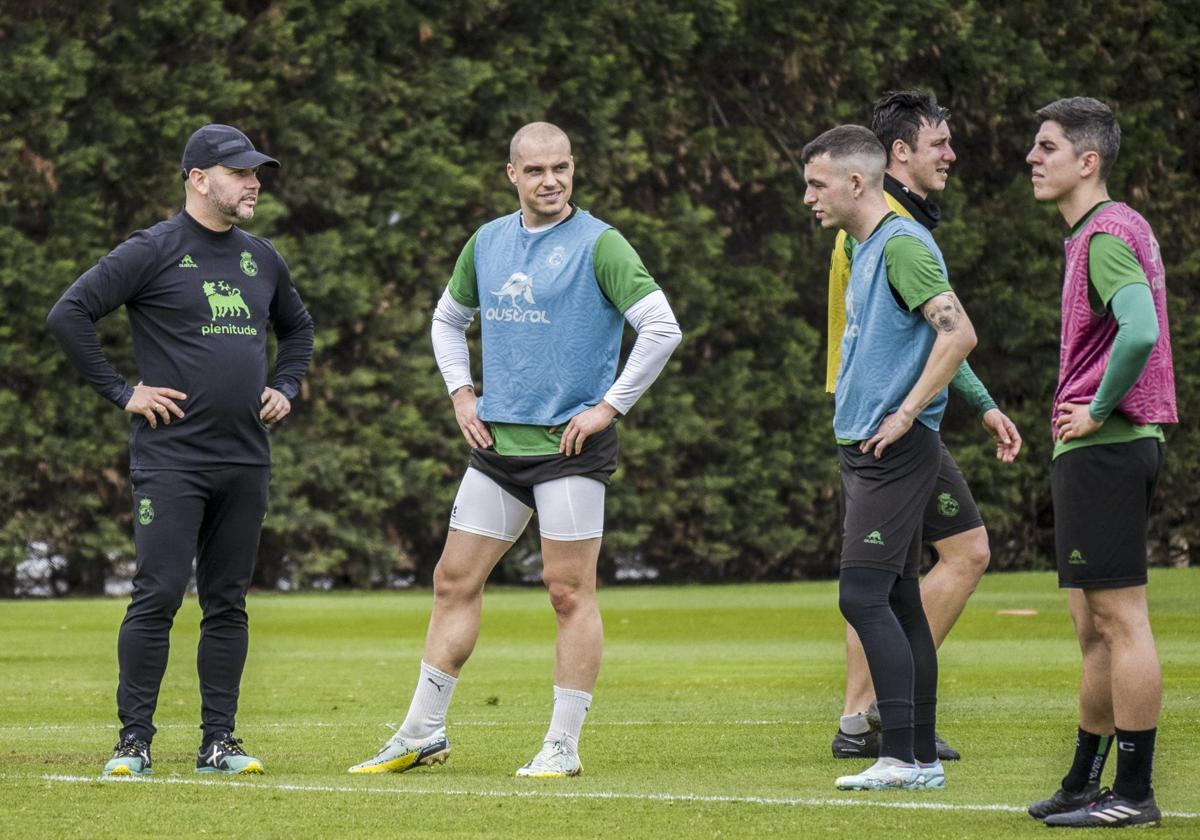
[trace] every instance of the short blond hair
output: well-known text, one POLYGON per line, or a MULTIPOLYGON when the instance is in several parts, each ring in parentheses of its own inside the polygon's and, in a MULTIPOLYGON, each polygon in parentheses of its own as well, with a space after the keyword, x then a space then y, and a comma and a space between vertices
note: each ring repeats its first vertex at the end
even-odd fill
POLYGON ((556 125, 546 122, 532 122, 521 127, 513 136, 510 142, 510 163, 515 164, 518 157, 518 150, 524 142, 551 142, 560 139, 566 143, 569 153, 571 147, 570 140, 567 134, 556 125))

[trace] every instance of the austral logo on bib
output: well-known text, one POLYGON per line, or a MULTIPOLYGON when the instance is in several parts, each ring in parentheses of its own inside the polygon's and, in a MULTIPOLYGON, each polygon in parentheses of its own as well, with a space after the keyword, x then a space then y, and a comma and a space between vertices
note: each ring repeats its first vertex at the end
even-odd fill
POLYGON ((237 324, 236 320, 248 320, 252 317, 248 306, 242 297, 240 289, 233 287, 223 281, 217 283, 205 282, 202 287, 211 311, 211 323, 204 325, 201 329, 202 335, 257 335, 257 329, 252 325, 237 324), (236 323, 215 323, 219 320, 232 320, 236 323))
POLYGON ((533 277, 522 272, 514 272, 499 289, 490 293, 497 297, 497 305, 486 309, 484 315, 486 320, 524 323, 537 323, 550 324, 551 322, 545 310, 525 308, 536 305, 533 287, 533 277), (507 297, 507 306, 502 305, 507 297))

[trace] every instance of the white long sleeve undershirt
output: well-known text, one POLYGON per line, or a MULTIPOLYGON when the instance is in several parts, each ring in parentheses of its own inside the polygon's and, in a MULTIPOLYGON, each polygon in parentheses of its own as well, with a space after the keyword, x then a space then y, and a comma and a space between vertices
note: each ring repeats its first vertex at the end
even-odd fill
POLYGON ((443 293, 435 309, 432 320, 431 337, 436 361, 450 393, 466 385, 473 385, 470 369, 470 360, 466 332, 474 318, 477 309, 464 306, 453 299, 448 288, 443 293))
POLYGON ((638 334, 625 365, 617 379, 604 396, 604 400, 624 416, 647 389, 653 384, 682 338, 681 330, 665 294, 660 290, 656 290, 629 307, 624 314, 625 319, 638 334))
MULTIPOLYGON (((604 400, 623 414, 627 413, 658 376, 682 338, 681 330, 664 293, 658 289, 632 305, 623 315, 638 335, 620 375, 604 396, 604 400)), ((435 357, 449 393, 472 383, 466 333, 477 310, 458 303, 446 289, 440 299, 434 313, 431 334, 435 357)))

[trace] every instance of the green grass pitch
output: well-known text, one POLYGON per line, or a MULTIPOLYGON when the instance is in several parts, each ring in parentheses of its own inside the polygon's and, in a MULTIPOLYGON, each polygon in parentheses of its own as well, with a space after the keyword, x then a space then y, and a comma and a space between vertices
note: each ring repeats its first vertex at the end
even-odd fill
MULTIPOLYGON (((585 775, 573 780, 519 780, 512 774, 538 747, 551 710, 553 616, 541 590, 492 590, 486 595, 482 636, 457 690, 448 725, 454 752, 446 766, 394 776, 349 776, 345 768, 372 755, 389 734, 382 724, 402 720, 414 685, 431 593, 251 595, 251 651, 243 684, 238 734, 267 765, 266 776, 242 779, 198 777, 193 771, 199 707, 194 662, 199 606, 189 598, 176 620, 171 659, 160 700, 152 782, 99 781, 98 774, 115 741, 116 632, 126 604, 121 599, 0 602, 0 837, 233 837, 274 838, 411 836, 518 837, 988 837, 1043 836, 1048 830, 1023 814, 1024 805, 1054 790, 1072 755, 1079 658, 1064 602, 1051 573, 988 575, 942 651, 940 732, 966 756, 949 768, 945 791, 845 793, 833 789, 833 778, 863 765, 829 757, 843 684, 842 629, 834 582, 714 587, 608 588, 601 592, 607 639, 604 665, 581 745, 585 775), (1033 616, 1002 615, 1005 609, 1036 609, 1033 616)), ((1150 607, 1167 686, 1156 761, 1156 793, 1167 816, 1158 837, 1200 837, 1200 570, 1156 570, 1151 576, 1150 607)))

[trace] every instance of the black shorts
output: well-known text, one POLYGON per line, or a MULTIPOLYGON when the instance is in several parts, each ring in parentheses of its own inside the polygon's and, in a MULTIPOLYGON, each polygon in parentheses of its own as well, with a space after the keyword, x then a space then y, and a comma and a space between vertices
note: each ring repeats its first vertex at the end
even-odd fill
POLYGON ((842 568, 863 567, 892 571, 905 578, 917 578, 919 574, 924 512, 938 475, 941 459, 939 434, 917 422, 910 431, 887 449, 882 459, 877 460, 872 452, 860 453, 857 444, 839 446, 839 461, 845 505, 841 562, 842 568))
POLYGON ((923 538, 926 543, 936 542, 983 526, 983 520, 967 483, 950 452, 942 441, 940 448, 941 458, 937 478, 924 514, 923 538))
POLYGON ((1163 444, 1155 439, 1140 439, 1128 443, 1093 445, 1069 451, 1055 459, 1052 466, 1051 481, 1054 512, 1056 556, 1060 588, 1109 589, 1145 585, 1147 581, 1147 526, 1150 506, 1163 460, 1163 444))
POLYGON ((536 509, 532 488, 536 485, 567 476, 578 475, 594 479, 608 485, 618 465, 618 434, 614 422, 606 429, 587 438, 580 453, 568 457, 559 453, 531 456, 507 456, 498 454, 492 449, 472 449, 468 465, 489 477, 501 487, 528 507, 536 509))

